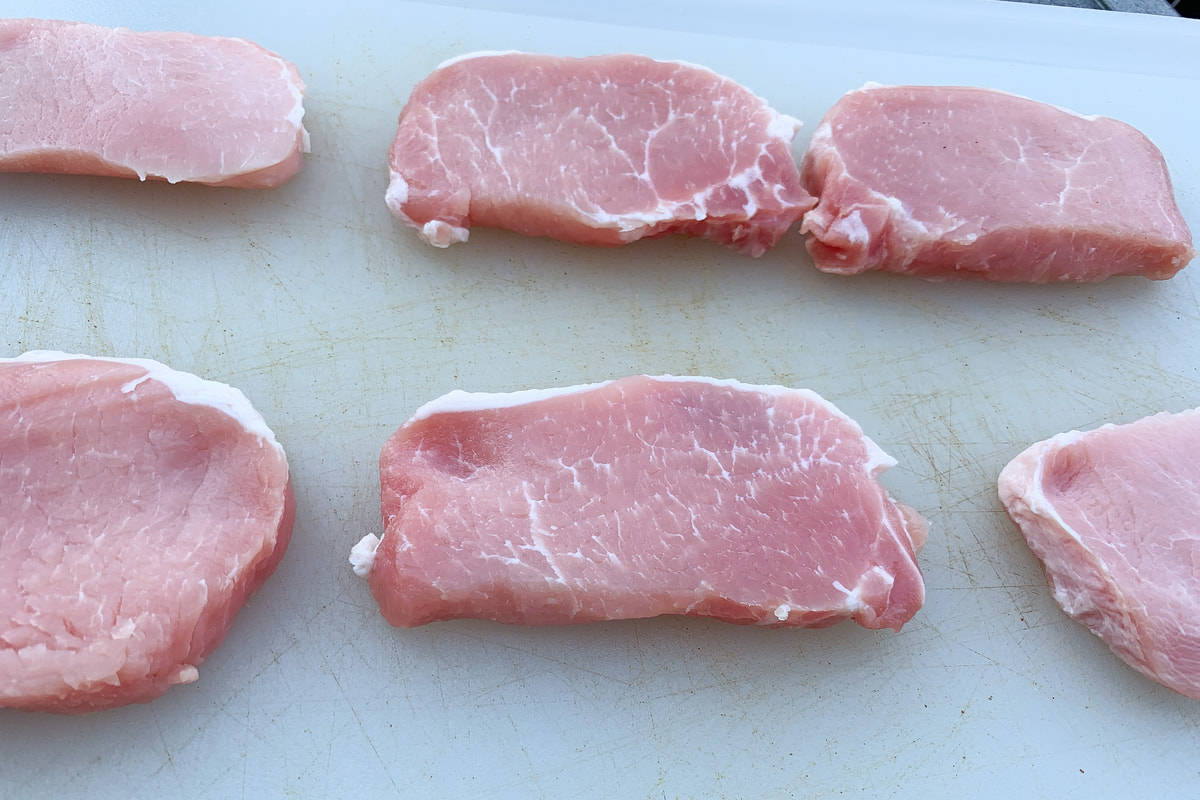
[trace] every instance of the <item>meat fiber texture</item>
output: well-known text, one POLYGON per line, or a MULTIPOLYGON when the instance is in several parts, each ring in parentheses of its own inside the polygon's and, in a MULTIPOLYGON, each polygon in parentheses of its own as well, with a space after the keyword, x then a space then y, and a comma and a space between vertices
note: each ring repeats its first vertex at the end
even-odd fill
POLYGON ((293 506, 285 454, 260 416, 238 390, 145 360, 100 359, 46 351, 0 361, 0 644, 0 707, 78 714, 156 698, 173 685, 197 680, 199 664, 222 640, 246 600, 273 571, 287 545, 293 521, 293 506))
POLYGON ((1190 697, 1200 699, 1200 460, 1200 410, 1157 415, 1127 425, 1108 425, 1087 433, 1069 432, 1031 446, 1004 468, 999 479, 999 494, 1003 504, 1044 566, 1057 603, 1096 634, 1125 662, 1160 683, 1190 697))
POLYGON ((387 443, 381 455, 382 509, 385 531, 381 539, 369 534, 351 552, 355 571, 366 576, 386 620, 399 627, 468 616, 531 626, 680 614, 765 626, 819 627, 850 617, 866 627, 899 629, 923 603, 924 585, 914 556, 926 537, 927 524, 914 510, 893 501, 875 477, 894 463, 846 416, 813 392, 711 379, 638 376, 594 385, 501 394, 451 393, 422 407, 387 443))
POLYGON ((0 20, 0 171, 90 174, 265 189, 283 184, 301 168, 302 152, 308 151, 308 135, 302 124, 304 85, 295 66, 269 51, 244 39, 199 36, 185 33, 141 33, 80 23, 26 19, 0 20))
POLYGON ((824 117, 802 162, 804 186, 821 199, 800 226, 817 268, 845 275, 880 269, 934 279, 969 277, 1012 282, 1096 281, 1115 275, 1140 275, 1154 279, 1170 278, 1194 256, 1190 232, 1176 205, 1162 153, 1141 133, 1127 124, 1104 117, 1088 117, 1003 92, 964 87, 912 86, 885 87, 869 84, 842 97, 824 117))
POLYGON ((710 238, 756 256, 770 249, 815 200, 802 188, 790 145, 801 123, 774 110, 744 87, 703 67, 633 55, 569 58, 517 53, 479 53, 447 61, 416 87, 402 114, 389 159, 391 179, 385 201, 394 214, 415 227, 426 242, 441 247, 467 240, 471 225, 489 226, 587 244, 619 245, 649 236, 678 233, 710 238))

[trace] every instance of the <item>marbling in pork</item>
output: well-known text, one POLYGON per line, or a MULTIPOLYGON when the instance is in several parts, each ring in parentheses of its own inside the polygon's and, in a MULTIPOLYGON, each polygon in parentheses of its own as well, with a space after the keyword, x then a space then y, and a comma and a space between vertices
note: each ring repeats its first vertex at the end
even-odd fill
POLYGON ((804 186, 819 197, 819 204, 805 215, 801 228, 817 268, 842 275, 880 269, 934 279, 969 277, 1023 282, 1096 281, 1115 275, 1136 275, 1165 280, 1183 268, 1194 255, 1190 233, 1175 203, 1167 168, 1161 153, 1143 134, 1125 123, 1102 117, 1088 117, 1003 92, 964 87, 870 85, 845 95, 824 115, 802 163, 804 186))
POLYGON ((520 53, 481 53, 445 62, 415 88, 402 114, 389 159, 391 179, 385 200, 393 213, 415 227, 425 241, 441 247, 466 240, 471 225, 490 226, 588 244, 615 245, 672 232, 703 236, 757 256, 769 249, 815 200, 802 188, 790 145, 800 123, 775 111, 745 88, 702 67, 632 55, 566 58, 520 53))
POLYGON ((453 392, 422 407, 385 445, 381 458, 383 537, 366 536, 351 553, 356 572, 365 575, 387 621, 402 627, 467 616, 521 624, 553 624, 682 614, 767 626, 824 626, 850 617, 868 628, 900 628, 922 606, 924 587, 914 556, 924 541, 927 524, 916 512, 892 500, 875 477, 894 463, 850 419, 813 392, 708 379, 644 376, 564 389, 496 394, 453 392))
POLYGON ((273 187, 284 183, 298 171, 309 138, 301 122, 304 85, 295 66, 259 46, 242 39, 200 36, 184 33, 141 33, 80 23, 29 19, 0 20, 0 171, 90 174, 253 188, 273 187))
POLYGON ((1200 700, 1200 459, 1200 410, 1157 415, 1124 425, 1107 425, 1086 433, 1072 431, 1032 445, 1004 468, 999 479, 999 498, 1042 563, 1059 606, 1102 638, 1125 663, 1174 690, 1200 700))
POLYGON ((249 595, 268 577, 283 554, 291 532, 293 512, 287 461, 274 436, 240 391, 144 360, 117 360, 39 352, 0 362, 0 707, 78 713, 151 700, 175 684, 197 680, 199 664, 220 643, 249 595))

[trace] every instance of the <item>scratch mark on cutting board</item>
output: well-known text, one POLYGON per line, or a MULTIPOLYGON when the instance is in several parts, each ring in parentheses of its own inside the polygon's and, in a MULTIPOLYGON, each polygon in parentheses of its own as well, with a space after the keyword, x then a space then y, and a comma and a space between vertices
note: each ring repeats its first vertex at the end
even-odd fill
POLYGON ((527 747, 520 734, 520 732, 511 714, 506 714, 507 718, 513 731, 515 741, 520 742, 520 748, 523 755, 528 766, 530 779, 537 791, 538 797, 544 799, 546 796, 544 788, 540 785, 540 781, 536 767, 527 747))
POLYGON ((175 765, 173 755, 165 736, 158 714, 157 710, 152 707, 150 715, 163 750, 164 760, 155 774, 157 774, 165 768, 169 767, 179 792, 184 793, 184 788, 178 771, 175 765))
POLYGON ((454 631, 453 635, 465 638, 488 645, 499 647, 555 664, 580 672, 590 674, 618 684, 624 686, 630 686, 632 682, 606 673, 571 663, 565 660, 544 655, 529 649, 493 641, 481 636, 458 631, 454 631))
POLYGON ((320 655, 326 671, 334 682, 346 705, 350 710, 359 729, 362 733, 397 796, 403 796, 387 764, 382 757, 373 739, 363 723, 357 708, 346 693, 336 672, 330 665, 323 651, 320 655))
MULTIPOLYGON (((246 783, 249 759, 243 751, 242 761, 241 780, 241 799, 245 800, 246 796, 246 783)), ((250 709, 248 703, 245 709, 245 715, 246 725, 250 726, 250 709)))

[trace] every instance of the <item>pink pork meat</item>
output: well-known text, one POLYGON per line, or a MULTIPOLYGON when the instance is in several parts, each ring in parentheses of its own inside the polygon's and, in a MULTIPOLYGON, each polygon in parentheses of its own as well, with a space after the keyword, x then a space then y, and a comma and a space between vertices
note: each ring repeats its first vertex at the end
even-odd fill
POLYGON ((1200 410, 1175 414, 1158 414, 1124 426, 1107 425, 1088 433, 1069 432, 1031 446, 1004 468, 999 479, 999 498, 1043 564, 1057 603, 1096 634, 1126 663, 1169 688, 1200 700, 1200 460, 1200 410))
POLYGON ((1194 255, 1190 232, 1175 203, 1167 168, 1159 150, 1135 128, 1110 118, 1085 116, 1002 92, 963 87, 913 86, 884 87, 870 84, 839 99, 818 127, 801 166, 805 187, 821 199, 801 224, 817 268, 842 275, 880 269, 934 279, 972 277, 1015 282, 1096 281, 1115 275, 1136 275, 1165 280, 1181 270, 1194 255))
POLYGON ((682 614, 764 626, 818 627, 851 617, 865 627, 899 629, 921 607, 925 588, 914 556, 925 540, 926 523, 914 510, 893 501, 875 477, 894 463, 847 417, 813 392, 708 379, 643 376, 564 389, 496 394, 454 392, 426 405, 387 442, 381 457, 383 537, 365 536, 350 555, 357 573, 365 575, 387 621, 401 627, 467 616, 520 624, 556 624, 682 614))
POLYGON ((141 33, 80 23, 26 19, 0 20, 0 171, 90 174, 265 189, 283 184, 299 170, 309 138, 301 123, 304 86, 295 67, 273 53, 243 39, 198 36, 184 33, 141 33))
POLYGON ((480 53, 447 61, 416 87, 402 113, 389 160, 391 179, 385 200, 395 215, 414 226, 426 242, 440 247, 467 240, 471 225, 489 226, 587 244, 616 245, 671 232, 707 237, 756 256, 768 250, 815 200, 802 188, 790 145, 800 122, 779 114, 745 88, 702 67, 632 55, 567 58, 517 53, 480 53))
POLYGON ((238 390, 144 360, 100 359, 46 351, 0 361, 0 650, 0 707, 78 714, 152 699, 176 684, 197 680, 197 667, 222 640, 248 596, 271 574, 284 552, 292 528, 293 508, 286 457, 262 418, 238 390))

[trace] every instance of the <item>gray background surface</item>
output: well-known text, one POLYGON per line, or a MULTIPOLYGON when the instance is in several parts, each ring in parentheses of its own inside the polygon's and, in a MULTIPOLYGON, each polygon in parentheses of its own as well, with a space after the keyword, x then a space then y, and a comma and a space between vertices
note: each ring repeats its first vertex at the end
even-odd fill
POLYGON ((286 14, 233 0, 147 7, 65 1, 40 3, 37 15, 252 38, 296 62, 307 82, 312 152, 301 175, 283 189, 262 193, 89 178, 11 175, 0 176, 0 331, 8 354, 39 347, 154 359, 244 388, 288 448, 300 507, 293 545, 276 574, 245 609, 224 645, 200 668, 200 680, 149 704, 74 719, 0 711, 0 797, 244 797, 619 798, 836 796, 1030 798, 1190 796, 1196 790, 1200 706, 1138 676, 1056 608, 1037 565, 995 500, 994 476, 1026 444, 1059 431, 1199 405, 1197 265, 1165 284, 1120 278, 1090 287, 935 284, 881 274, 843 279, 814 271, 796 234, 758 261, 705 242, 665 239, 609 251, 477 230, 469 243, 442 252, 423 245, 384 208, 385 155, 409 89, 443 59, 470 50, 512 48, 574 54, 628 50, 704 63, 741 81, 805 123, 798 151, 835 98, 866 81, 982 84, 1133 122, 1159 144, 1170 163, 1184 217, 1200 229, 1200 165, 1194 145, 1200 84, 1200 26, 1185 20, 1008 3, 804 4, 783 2, 571 5, 547 2, 426 5, 353 2, 295 7, 286 14), (843 625, 822 631, 764 631, 681 617, 535 630, 464 621, 405 631, 389 629, 345 561, 351 544, 378 525, 376 458, 383 439, 421 403, 454 387, 493 391, 594 381, 637 372, 699 374, 811 387, 838 404, 901 463, 884 481, 934 525, 922 558, 928 604, 899 635, 843 625), (519 6, 561 19, 494 11, 519 6))
POLYGON ((1154 14, 1172 16, 1177 15, 1172 3, 1167 0, 1012 0, 1018 2, 1023 2, 1091 9, 1100 9, 1125 12, 1154 14))

